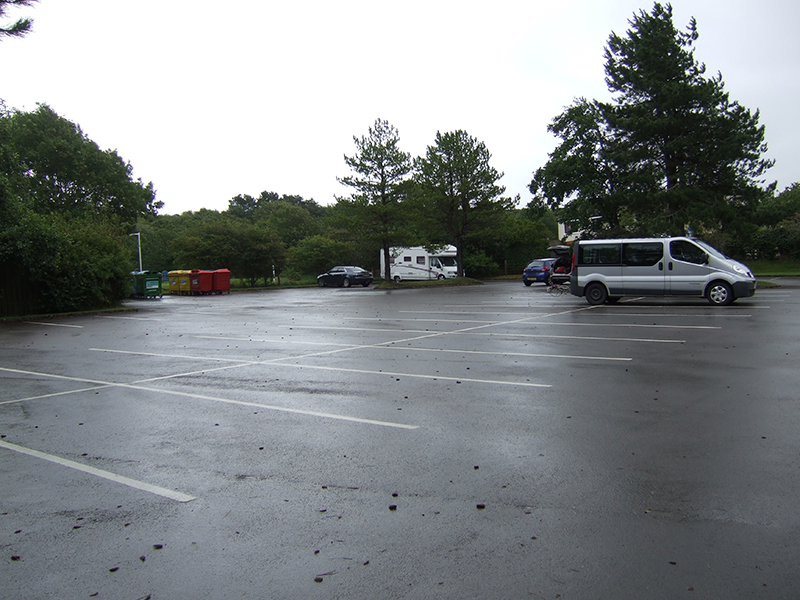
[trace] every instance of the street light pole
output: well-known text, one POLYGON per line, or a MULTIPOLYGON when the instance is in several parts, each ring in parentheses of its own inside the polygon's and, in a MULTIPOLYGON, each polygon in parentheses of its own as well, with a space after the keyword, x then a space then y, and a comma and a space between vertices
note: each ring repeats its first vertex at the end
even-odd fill
POLYGON ((136 236, 137 238, 138 251, 139 265, 139 269, 140 273, 143 269, 142 270, 142 266, 141 243, 140 232, 136 232, 128 235, 131 236, 136 236))

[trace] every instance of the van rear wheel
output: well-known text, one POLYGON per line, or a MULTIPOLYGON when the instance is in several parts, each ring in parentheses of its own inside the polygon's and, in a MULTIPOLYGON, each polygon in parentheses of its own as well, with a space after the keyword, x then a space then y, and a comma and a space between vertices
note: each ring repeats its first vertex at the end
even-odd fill
POLYGON ((707 292, 707 298, 709 302, 714 305, 721 306, 728 305, 732 303, 734 299, 733 291, 731 287, 727 282, 721 281, 717 281, 712 283, 707 292))
POLYGON ((593 283, 586 287, 585 294, 587 301, 590 305, 599 305, 606 302, 608 295, 605 286, 599 283, 593 283))

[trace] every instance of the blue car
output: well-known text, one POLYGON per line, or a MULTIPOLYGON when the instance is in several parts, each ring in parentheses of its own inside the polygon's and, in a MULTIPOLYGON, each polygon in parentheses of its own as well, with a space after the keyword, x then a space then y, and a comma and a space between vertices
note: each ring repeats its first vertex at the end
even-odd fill
POLYGON ((534 282, 549 283, 553 270, 553 264, 558 259, 554 258, 544 258, 531 261, 525 268, 523 272, 523 281, 524 285, 529 286, 534 282))

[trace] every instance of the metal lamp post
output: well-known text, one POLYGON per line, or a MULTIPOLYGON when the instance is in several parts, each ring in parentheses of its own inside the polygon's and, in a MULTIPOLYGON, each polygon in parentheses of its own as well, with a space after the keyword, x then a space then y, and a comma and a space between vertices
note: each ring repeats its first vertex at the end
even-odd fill
POLYGON ((136 236, 137 238, 138 251, 139 265, 139 269, 140 273, 143 269, 142 268, 142 264, 141 243, 140 232, 136 232, 128 235, 131 236, 136 236))

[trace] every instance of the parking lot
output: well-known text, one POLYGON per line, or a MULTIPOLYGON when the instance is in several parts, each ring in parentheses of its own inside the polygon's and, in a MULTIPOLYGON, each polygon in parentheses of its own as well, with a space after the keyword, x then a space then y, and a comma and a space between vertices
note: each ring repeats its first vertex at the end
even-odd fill
POLYGON ((371 288, 316 288, 126 302, 137 311, 0 323, 0 598, 210 599, 215 598, 616 598, 800 598, 800 516, 796 508, 800 490, 800 284, 788 280, 729 307, 713 307, 703 300, 626 299, 615 305, 592 306, 572 296, 551 297, 539 283, 495 282, 479 286, 382 291, 371 288))

